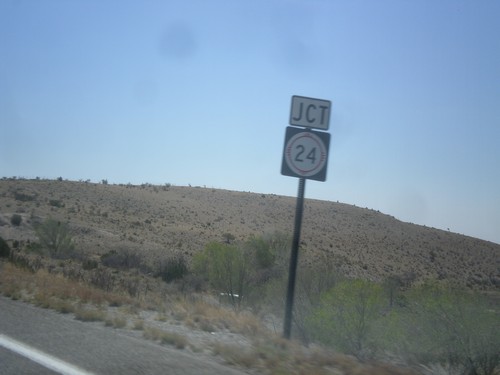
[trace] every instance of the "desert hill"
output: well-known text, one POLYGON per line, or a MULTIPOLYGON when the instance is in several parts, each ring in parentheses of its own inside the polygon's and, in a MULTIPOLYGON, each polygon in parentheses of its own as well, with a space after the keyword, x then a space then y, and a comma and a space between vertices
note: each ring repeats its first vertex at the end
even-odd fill
MULTIPOLYGON (((266 194, 259 194, 198 187, 158 186, 144 184, 139 186, 99 184, 81 181, 5 179, 0 180, 0 236, 11 243, 17 241, 22 244, 35 240, 34 224, 49 217, 68 222, 72 230, 77 248, 89 255, 101 255, 110 251, 130 251, 146 254, 152 263, 169 253, 180 252, 189 257, 202 249, 209 241, 222 241, 224 234, 231 233, 237 241, 244 241, 251 236, 276 233, 292 234, 295 211, 295 198, 266 194), (21 215, 22 221, 19 226, 13 225, 10 220, 15 213, 21 215)), ((301 240, 301 264, 313 267, 319 264, 330 263, 346 275, 377 280, 393 275, 415 280, 430 278, 448 279, 463 285, 483 289, 500 289, 500 245, 458 234, 403 222, 383 213, 342 203, 306 199, 301 240)))

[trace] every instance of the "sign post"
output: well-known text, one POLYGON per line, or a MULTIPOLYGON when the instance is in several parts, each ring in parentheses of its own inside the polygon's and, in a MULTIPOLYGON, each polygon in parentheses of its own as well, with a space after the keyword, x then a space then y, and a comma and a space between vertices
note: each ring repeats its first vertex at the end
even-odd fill
POLYGON ((295 219, 291 253, 289 269, 289 275, 285 310, 284 327, 284 331, 283 335, 286 339, 290 339, 291 335, 292 317, 296 275, 298 259, 298 253, 300 238, 301 227, 303 211, 305 188, 305 178, 300 178, 299 180, 297 201, 296 206, 295 219))
POLYGON ((305 189, 305 180, 310 179, 320 181, 326 181, 326 175, 330 137, 329 133, 309 130, 314 128, 328 130, 331 104, 329 101, 298 96, 293 96, 292 101, 290 119, 290 125, 300 126, 306 128, 287 127, 286 131, 282 163, 281 174, 299 178, 298 193, 296 205, 295 219, 289 270, 289 274, 284 323, 284 331, 283 335, 286 339, 290 339, 291 335, 292 317, 296 275, 304 201, 305 189))

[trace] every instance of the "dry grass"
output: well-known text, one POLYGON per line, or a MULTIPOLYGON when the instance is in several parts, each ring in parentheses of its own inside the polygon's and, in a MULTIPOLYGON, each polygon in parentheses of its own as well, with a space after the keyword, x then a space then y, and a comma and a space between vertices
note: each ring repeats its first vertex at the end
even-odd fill
MULTIPOLYGON (((214 305, 199 299, 179 298, 176 304, 172 306, 172 316, 176 314, 186 325, 203 331, 226 330, 243 334, 247 337, 253 337, 253 345, 240 346, 232 344, 217 343, 212 346, 213 354, 221 357, 229 364, 277 375, 283 374, 300 375, 344 374, 349 375, 373 374, 380 375, 414 375, 414 372, 384 364, 362 364, 353 358, 321 349, 310 350, 303 347, 296 342, 291 342, 271 335, 263 329, 258 319, 250 313, 243 311, 237 311, 214 305)), ((65 313, 73 313, 76 319, 87 322, 104 322, 105 325, 116 328, 127 328, 127 319, 120 314, 112 316, 105 311, 104 306, 109 302, 107 298, 108 293, 95 291, 79 284, 41 270, 35 273, 20 269, 6 262, 2 267, 0 275, 0 292, 5 293, 22 295, 25 300, 33 302, 41 306, 65 313), (95 300, 98 304, 81 303, 80 297, 86 301, 95 300), (16 285, 18 289, 13 289, 12 285, 16 285)), ((136 319, 131 329, 142 330, 144 338, 180 349, 191 347, 193 351, 203 350, 191 344, 184 335, 157 328, 148 327, 142 319, 136 319)), ((126 311, 128 307, 122 306, 121 310, 126 311)), ((159 316, 165 316, 165 312, 161 312, 159 316)))
POLYGON ((136 319, 133 324, 133 329, 136 330, 144 330, 145 324, 144 320, 142 319, 136 319))
POLYGON ((82 307, 80 308, 79 308, 74 311, 75 319, 86 322, 90 322, 105 321, 107 317, 106 313, 103 310, 90 307, 82 307))
POLYGON ((10 263, 6 263, 3 267, 0 276, 0 292, 7 295, 15 294, 27 301, 31 301, 42 307, 58 309, 53 307, 59 304, 58 300, 93 304, 99 306, 105 303, 114 306, 132 302, 130 298, 112 293, 106 292, 100 289, 66 278, 59 274, 48 273, 46 269, 40 269, 34 273, 17 267, 10 263))
POLYGON ((256 368, 259 364, 259 358, 253 350, 242 347, 238 347, 238 346, 219 343, 216 343, 212 349, 213 354, 217 356, 221 356, 228 364, 241 366, 249 368, 256 368))
POLYGON ((186 337, 176 333, 165 331, 157 328, 147 327, 144 330, 143 337, 149 340, 157 341, 163 344, 171 345, 178 349, 184 349, 189 343, 186 337))
POLYGON ((126 328, 127 326, 127 320, 125 317, 121 316, 115 316, 113 317, 107 317, 105 320, 105 325, 110 327, 117 328, 126 328))
POLYGON ((264 333, 265 329, 263 329, 262 322, 254 315, 246 311, 240 311, 212 304, 201 299, 194 300, 184 299, 174 305, 172 311, 172 315, 175 320, 181 321, 191 328, 196 328, 206 332, 213 332, 223 330, 228 330, 231 332, 253 337, 264 333))
MULTIPOLYGON (((352 358, 326 352, 308 352, 297 343, 288 341, 278 337, 271 337, 262 327, 258 319, 248 312, 229 309, 211 304, 201 299, 185 298, 178 298, 177 303, 172 306, 172 316, 177 316, 179 323, 190 322, 195 328, 203 331, 228 330, 253 338, 253 345, 240 346, 232 344, 216 343, 212 348, 214 355, 220 356, 229 364, 277 375, 284 374, 316 375, 329 374, 363 374, 367 373, 380 375, 407 374, 390 368, 363 365, 352 358)), ((63 312, 73 312, 76 319, 87 322, 104 322, 105 325, 116 328, 127 328, 127 320, 121 314, 109 315, 104 308, 109 302, 108 296, 114 296, 114 294, 96 290, 43 270, 33 273, 4 263, 0 275, 0 291, 23 295, 25 299, 41 306, 63 312), (11 285, 16 285, 18 289, 13 289, 11 285), (87 303, 94 300, 95 304, 87 303)), ((203 350, 190 344, 188 339, 183 335, 158 328, 148 327, 142 319, 136 319, 132 329, 143 330, 144 338, 180 349, 191 347, 193 351, 203 350)), ((163 306, 158 316, 167 317, 163 306)), ((119 309, 126 312, 128 307, 124 306, 119 309)))
POLYGON ((265 340, 261 339, 256 341, 252 347, 248 348, 219 343, 215 344, 212 348, 213 354, 220 356, 229 364, 255 369, 274 375, 325 375, 329 374, 356 375, 418 375, 418 373, 412 370, 381 363, 362 363, 353 357, 337 353, 321 348, 308 349, 293 341, 289 341, 279 337, 269 337, 265 340))

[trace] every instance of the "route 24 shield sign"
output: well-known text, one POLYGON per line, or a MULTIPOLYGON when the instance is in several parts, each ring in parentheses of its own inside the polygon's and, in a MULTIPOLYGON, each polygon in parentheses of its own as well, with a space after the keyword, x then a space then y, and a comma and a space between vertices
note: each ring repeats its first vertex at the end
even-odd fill
POLYGON ((325 181, 327 168, 328 154, 330 139, 330 134, 326 132, 321 132, 293 127, 287 127, 286 131, 283 155, 281 173, 283 175, 314 180, 321 181, 325 181))

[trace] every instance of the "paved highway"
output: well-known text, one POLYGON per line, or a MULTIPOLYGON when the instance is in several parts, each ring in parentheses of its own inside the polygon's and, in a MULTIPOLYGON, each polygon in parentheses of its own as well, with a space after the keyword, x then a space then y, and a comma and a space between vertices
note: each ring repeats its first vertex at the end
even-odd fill
POLYGON ((242 375, 246 373, 222 365, 204 356, 197 356, 189 352, 159 345, 124 333, 101 324, 87 323, 74 320, 71 315, 64 315, 0 296, 0 374, 6 375, 11 374, 100 374, 104 375, 119 374, 161 374, 184 375, 242 375))

